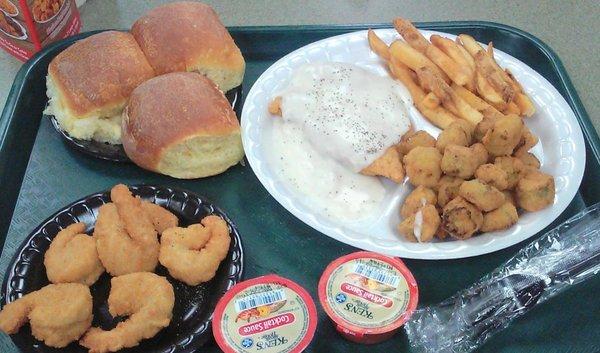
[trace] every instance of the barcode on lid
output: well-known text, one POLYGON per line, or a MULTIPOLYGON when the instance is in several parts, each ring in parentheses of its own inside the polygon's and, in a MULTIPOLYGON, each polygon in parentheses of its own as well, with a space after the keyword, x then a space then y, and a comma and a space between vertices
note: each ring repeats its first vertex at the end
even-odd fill
POLYGON ((395 288, 399 285, 399 276, 391 274, 387 271, 383 271, 377 268, 367 265, 359 263, 355 265, 354 272, 355 273, 368 278, 395 288))
POLYGON ((235 302, 235 308, 237 313, 247 310, 255 308, 260 306, 267 305, 286 300, 285 291, 280 289, 250 295, 241 299, 237 299, 235 302))

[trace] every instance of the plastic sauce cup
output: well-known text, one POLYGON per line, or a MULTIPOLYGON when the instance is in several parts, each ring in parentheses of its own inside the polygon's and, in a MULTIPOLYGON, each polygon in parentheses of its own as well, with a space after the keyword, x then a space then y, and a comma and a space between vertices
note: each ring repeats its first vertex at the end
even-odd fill
POLYGON ((341 257, 329 264, 320 279, 318 289, 319 299, 326 313, 334 323, 338 332, 347 339, 354 342, 366 344, 379 343, 392 337, 395 333, 410 317, 417 306, 418 298, 418 289, 417 284, 412 274, 400 259, 365 251, 361 251, 341 257))
POLYGON ((213 321, 213 334, 218 345, 225 353, 245 353, 254 352, 277 353, 300 353, 310 344, 316 330, 317 318, 315 303, 305 289, 292 281, 275 275, 268 275, 239 283, 229 290, 218 302, 215 311, 213 321))

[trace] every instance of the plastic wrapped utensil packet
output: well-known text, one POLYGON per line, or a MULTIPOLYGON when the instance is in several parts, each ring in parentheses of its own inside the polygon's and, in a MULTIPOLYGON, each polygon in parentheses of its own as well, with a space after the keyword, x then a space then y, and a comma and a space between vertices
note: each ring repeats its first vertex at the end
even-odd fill
POLYGON ((438 304, 417 310, 405 327, 411 345, 417 353, 459 353, 472 352, 494 334, 508 326, 511 321, 523 315, 533 307, 572 286, 592 277, 600 272, 600 204, 594 204, 545 234, 518 252, 515 256, 473 285, 438 304))

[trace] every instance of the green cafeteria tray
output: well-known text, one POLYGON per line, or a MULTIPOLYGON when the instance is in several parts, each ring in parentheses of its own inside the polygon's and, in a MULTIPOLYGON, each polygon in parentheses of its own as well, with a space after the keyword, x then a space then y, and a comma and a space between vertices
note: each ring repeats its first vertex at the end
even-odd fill
MULTIPOLYGON (((185 181, 150 173, 130 164, 113 163, 93 158, 73 150, 64 143, 48 119, 41 119, 46 100, 45 78, 49 61, 72 42, 93 33, 88 32, 49 46, 24 65, 16 77, 0 120, 0 245, 4 244, 0 260, 0 278, 4 277, 7 266, 20 243, 37 225, 60 208, 87 195, 109 188, 116 183, 137 184, 145 183, 185 188, 205 196, 224 209, 237 225, 244 242, 246 279, 274 272, 298 282, 317 300, 317 283, 323 270, 331 261, 356 249, 321 234, 298 220, 275 201, 260 184, 248 164, 235 166, 223 174, 209 178, 185 181)), ((488 342, 479 352, 600 352, 600 276, 575 287, 535 309, 488 342)), ((600 141, 560 60, 550 48, 532 35, 508 26, 486 22, 445 22, 441 23, 421 23, 418 27, 452 33, 469 33, 482 42, 494 41, 494 46, 526 63, 550 81, 561 93, 574 111, 584 133, 587 152, 586 170, 580 191, 567 209, 549 228, 585 207, 600 200, 600 141)), ((230 29, 246 60, 247 66, 243 87, 245 94, 261 73, 274 62, 289 52, 309 43, 331 36, 368 28, 368 26, 235 27, 230 29)), ((439 261, 405 260, 419 283, 420 306, 439 302, 478 279, 510 257, 531 239, 500 251, 472 258, 439 261)), ((318 304, 319 320, 316 335, 306 352, 410 352, 406 336, 402 332, 387 342, 372 346, 350 343, 339 336, 318 304)), ((0 352, 17 351, 9 337, 2 334, 0 341, 0 352)), ((211 341, 202 352, 219 352, 217 346, 211 341)), ((373 25, 373 29, 390 25, 373 25)))

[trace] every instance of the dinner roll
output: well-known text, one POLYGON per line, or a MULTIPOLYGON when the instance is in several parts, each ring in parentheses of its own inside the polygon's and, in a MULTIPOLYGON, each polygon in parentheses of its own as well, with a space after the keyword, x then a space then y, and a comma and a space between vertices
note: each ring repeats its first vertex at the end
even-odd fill
POLYGON ((57 55, 49 64, 47 79, 47 94, 50 102, 44 113, 55 116, 61 128, 74 138, 86 140, 94 140, 116 144, 120 143, 121 131, 121 113, 130 94, 136 86, 154 76, 154 72, 132 35, 124 32, 107 31, 90 36, 75 43, 57 55))
POLYGON ((131 31, 157 74, 161 74, 178 71, 195 71, 203 74, 216 83, 219 88, 225 92, 241 84, 245 68, 244 58, 227 30, 220 21, 216 13, 210 6, 198 2, 185 1, 166 4, 152 9, 134 23, 131 31))
POLYGON ((239 122, 229 102, 213 82, 198 73, 179 72, 166 74, 146 81, 134 90, 123 113, 122 130, 122 138, 124 150, 131 160, 143 168, 178 178, 187 179, 203 177, 219 174, 240 161, 243 156, 239 122))

